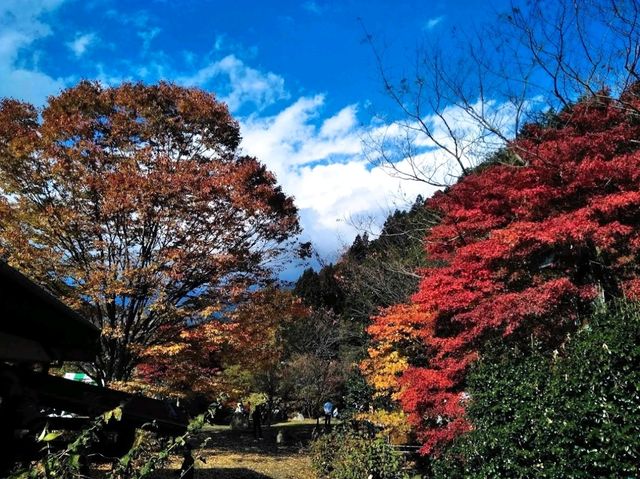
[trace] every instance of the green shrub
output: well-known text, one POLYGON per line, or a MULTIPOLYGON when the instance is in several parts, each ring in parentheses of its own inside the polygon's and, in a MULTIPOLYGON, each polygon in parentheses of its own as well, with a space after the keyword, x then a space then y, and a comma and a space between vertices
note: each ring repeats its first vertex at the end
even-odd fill
POLYGON ((563 350, 550 353, 536 347, 526 351, 498 347, 484 356, 468 377, 467 391, 470 395, 467 414, 475 429, 463 437, 433 464, 435 478, 545 478, 640 477, 640 310, 640 304, 622 302, 608 305, 592 315, 583 328, 567 341, 563 350))
POLYGON ((331 479, 408 479, 409 476, 405 469, 405 462, 403 456, 390 445, 380 438, 370 438, 351 431, 326 434, 320 437, 312 444, 312 462, 319 477, 331 479))
POLYGON ((322 478, 329 477, 333 469, 339 442, 341 435, 334 433, 322 435, 313 441, 311 445, 312 463, 317 475, 322 478))

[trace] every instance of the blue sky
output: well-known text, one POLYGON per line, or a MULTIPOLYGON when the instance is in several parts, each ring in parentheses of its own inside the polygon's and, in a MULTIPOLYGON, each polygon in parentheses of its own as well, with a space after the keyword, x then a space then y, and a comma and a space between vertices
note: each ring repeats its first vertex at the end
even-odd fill
POLYGON ((106 0, 0 0, 0 96, 12 96, 42 105, 46 97, 86 77, 114 85, 124 80, 154 82, 163 79, 212 91, 227 103, 242 125, 243 149, 266 163, 277 175, 286 192, 296 197, 305 231, 304 239, 312 239, 321 255, 330 258, 357 233, 349 218, 383 219, 391 208, 412 201, 419 192, 427 196, 433 191, 423 185, 399 180, 381 169, 372 167, 362 155, 362 139, 383 126, 373 118, 388 108, 370 48, 364 41, 363 23, 372 35, 390 67, 410 65, 421 40, 435 38, 446 43, 448 37, 493 16, 507 3, 493 2, 491 9, 478 1, 329 1, 316 0, 296 2, 184 0, 128 1, 106 0))

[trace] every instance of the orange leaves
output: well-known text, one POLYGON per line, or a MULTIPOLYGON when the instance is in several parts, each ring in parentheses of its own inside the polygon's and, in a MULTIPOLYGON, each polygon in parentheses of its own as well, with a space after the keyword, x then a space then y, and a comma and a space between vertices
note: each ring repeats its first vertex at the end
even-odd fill
POLYGON ((242 370, 255 374, 272 371, 279 367, 284 355, 284 341, 282 330, 287 324, 298 320, 308 314, 308 310, 289 292, 273 288, 267 288, 251 294, 250 299, 230 310, 220 311, 210 306, 203 309, 200 314, 207 319, 200 324, 185 328, 174 327, 165 335, 173 339, 147 348, 143 354, 143 363, 137 367, 137 376, 155 387, 162 387, 166 394, 187 395, 195 391, 214 397, 222 391, 238 394, 246 392, 235 390, 234 380, 221 372, 229 370, 236 373, 242 370), (209 313, 213 314, 215 319, 211 318, 209 313))
POLYGON ((369 334, 379 342, 396 343, 409 339, 419 331, 426 331, 433 328, 429 320, 429 315, 424 313, 417 305, 404 305, 400 304, 386 309, 380 316, 373 318, 372 323, 368 329, 369 334))
POLYGON ((194 393, 199 393, 211 396, 220 392, 220 373, 222 366, 223 350, 227 342, 226 337, 231 329, 228 325, 215 321, 211 321, 201 325, 175 332, 171 336, 176 338, 147 348, 141 353, 142 363, 137 366, 135 376, 139 384, 146 384, 152 392, 160 393, 166 396, 188 396, 194 393))
POLYGON ((120 337, 104 336, 98 367, 106 380, 128 377, 138 358, 127 345, 134 343, 143 348, 166 340, 169 329, 162 328, 200 320, 245 295, 248 287, 262 283, 270 275, 269 266, 287 250, 287 242, 299 232, 297 212, 292 199, 283 194, 273 175, 257 159, 241 156, 239 125, 211 93, 164 83, 149 85, 127 83, 112 88, 85 81, 50 98, 40 114, 34 107, 7 99, 0 102, 0 192, 1 199, 0 249, 14 264, 76 305, 87 303, 86 310, 96 324, 123 331, 120 337))
POLYGON ((368 349, 368 358, 361 362, 360 368, 367 381, 374 388, 376 396, 384 396, 389 395, 393 400, 398 400, 399 387, 398 380, 401 375, 408 367, 408 361, 390 344, 383 344, 368 349))
POLYGON ((276 366, 282 359, 284 352, 284 342, 282 331, 285 326, 309 314, 308 310, 302 303, 300 299, 294 296, 289 292, 274 288, 267 288, 253 294, 250 300, 236 309, 232 316, 234 329, 230 337, 233 345, 232 353, 234 362, 254 370, 261 368, 269 369, 276 366))
POLYGON ((166 343, 162 345, 153 346, 145 350, 144 356, 149 358, 153 358, 156 356, 163 356, 174 357, 188 349, 190 346, 185 343, 178 343, 172 342, 170 343, 166 343))
POLYGON ((16 160, 29 155, 36 147, 38 142, 37 127, 37 110, 31 105, 11 99, 4 99, 0 101, 0 153, 4 161, 11 162, 13 167, 18 167, 22 166, 16 160))

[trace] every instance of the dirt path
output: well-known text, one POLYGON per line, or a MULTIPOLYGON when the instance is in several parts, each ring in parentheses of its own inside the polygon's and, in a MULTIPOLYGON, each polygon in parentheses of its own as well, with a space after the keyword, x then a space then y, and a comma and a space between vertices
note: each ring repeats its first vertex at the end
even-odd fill
MULTIPOLYGON (((250 431, 233 431, 228 427, 214 426, 205 428, 199 435, 196 442, 200 445, 194 449, 193 455, 196 460, 194 479, 315 479, 306 447, 315 424, 307 423, 283 423, 264 429, 264 439, 255 440, 250 431), (282 444, 276 444, 276 435, 281 429, 286 441, 282 444)), ((167 468, 154 474, 154 479, 176 479, 181 462, 180 458, 175 458, 167 468)))

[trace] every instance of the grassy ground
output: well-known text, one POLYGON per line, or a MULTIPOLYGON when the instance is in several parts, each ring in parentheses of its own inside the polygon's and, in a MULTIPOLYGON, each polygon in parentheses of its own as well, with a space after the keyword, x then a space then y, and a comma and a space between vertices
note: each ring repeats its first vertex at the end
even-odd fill
MULTIPOLYGON (((195 479, 315 479, 306 449, 316 422, 306 421, 277 424, 269 428, 263 428, 263 439, 255 440, 251 431, 232 431, 228 426, 207 426, 195 440, 193 455, 196 460, 195 479), (283 432, 285 439, 283 444, 276 444, 276 436, 279 430, 283 432)), ((154 474, 154 479, 175 479, 181 463, 181 458, 175 457, 167 468, 154 474)))

